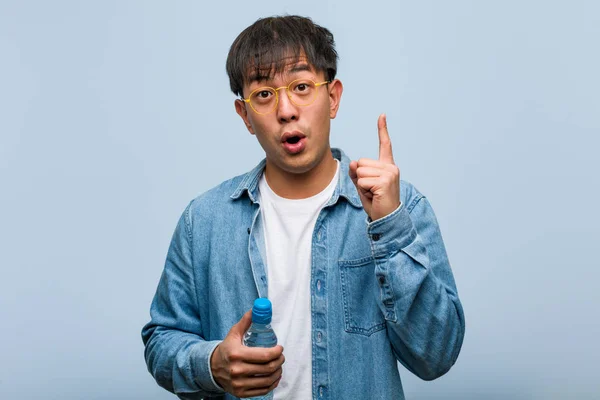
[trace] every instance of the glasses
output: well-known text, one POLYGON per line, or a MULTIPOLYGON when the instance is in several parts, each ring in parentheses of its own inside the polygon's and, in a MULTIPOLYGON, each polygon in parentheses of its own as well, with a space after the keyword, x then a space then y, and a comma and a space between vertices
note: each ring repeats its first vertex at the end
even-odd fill
POLYGON ((330 83, 330 81, 316 83, 309 79, 298 79, 293 81, 288 85, 277 88, 267 87, 261 87, 256 89, 250 94, 248 98, 242 99, 244 102, 249 103, 254 112, 260 115, 268 114, 274 111, 278 104, 279 98, 278 91, 285 88, 288 97, 292 103, 298 106, 307 106, 311 104, 315 101, 318 87, 330 83))

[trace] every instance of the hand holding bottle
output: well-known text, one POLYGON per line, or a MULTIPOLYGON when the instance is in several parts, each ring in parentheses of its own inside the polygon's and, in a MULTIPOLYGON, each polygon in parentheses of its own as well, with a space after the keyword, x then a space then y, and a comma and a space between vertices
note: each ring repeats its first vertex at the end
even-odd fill
POLYGON ((265 395, 273 390, 279 383, 282 372, 282 365, 285 360, 283 353, 283 347, 279 345, 270 348, 250 347, 242 345, 242 338, 252 323, 252 312, 250 309, 231 329, 223 341, 217 347, 213 353, 210 361, 213 378, 223 389, 237 397, 252 397, 265 395))

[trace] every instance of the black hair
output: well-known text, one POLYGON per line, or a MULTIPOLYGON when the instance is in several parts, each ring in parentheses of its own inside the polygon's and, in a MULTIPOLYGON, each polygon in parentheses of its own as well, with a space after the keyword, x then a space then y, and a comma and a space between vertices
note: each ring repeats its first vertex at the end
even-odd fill
POLYGON ((241 97, 245 83, 249 83, 251 79, 269 79, 281 72, 291 62, 297 62, 301 56, 306 57, 306 61, 318 72, 324 72, 327 80, 334 80, 337 70, 337 54, 333 35, 329 30, 314 23, 310 18, 291 15, 260 18, 253 24, 240 33, 231 46, 226 63, 226 69, 230 82, 230 87, 233 93, 241 97))

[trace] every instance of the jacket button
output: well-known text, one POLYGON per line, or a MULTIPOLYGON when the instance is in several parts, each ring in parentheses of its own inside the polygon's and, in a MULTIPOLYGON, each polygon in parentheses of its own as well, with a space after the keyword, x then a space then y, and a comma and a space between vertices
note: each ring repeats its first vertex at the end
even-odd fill
POLYGON ((377 241, 379 240, 381 235, 377 233, 373 233, 375 234, 372 234, 372 237, 373 241, 377 241))
POLYGON ((379 280, 380 285, 384 285, 385 283, 385 277, 383 276, 379 276, 378 280, 379 280))

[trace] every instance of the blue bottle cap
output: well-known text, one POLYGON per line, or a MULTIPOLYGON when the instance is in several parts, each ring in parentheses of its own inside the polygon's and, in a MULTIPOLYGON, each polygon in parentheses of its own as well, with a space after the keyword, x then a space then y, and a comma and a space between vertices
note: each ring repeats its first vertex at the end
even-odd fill
POLYGON ((269 299, 265 298, 257 298, 254 302, 252 313, 252 321, 256 323, 265 324, 270 324, 272 317, 272 305, 269 299))

